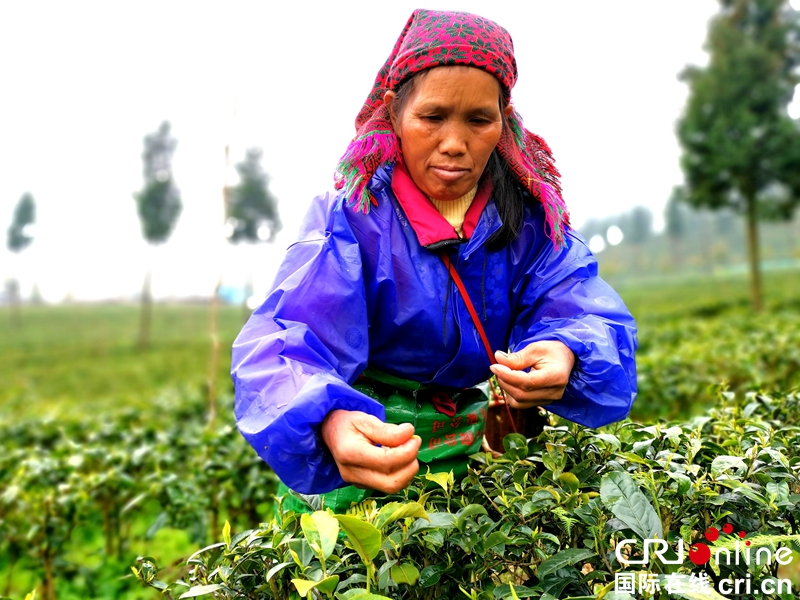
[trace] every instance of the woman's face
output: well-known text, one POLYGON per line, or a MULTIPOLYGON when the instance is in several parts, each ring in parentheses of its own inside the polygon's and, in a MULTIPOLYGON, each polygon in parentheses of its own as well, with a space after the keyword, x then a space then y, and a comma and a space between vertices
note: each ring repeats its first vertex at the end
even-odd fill
POLYGON ((395 92, 387 92, 384 99, 389 109, 395 131, 400 140, 404 162, 414 182, 425 194, 438 200, 454 200, 466 194, 478 183, 491 154, 500 139, 503 123, 500 105, 501 88, 494 76, 480 69, 467 66, 445 66, 431 69, 416 81, 403 107, 394 107, 395 92))

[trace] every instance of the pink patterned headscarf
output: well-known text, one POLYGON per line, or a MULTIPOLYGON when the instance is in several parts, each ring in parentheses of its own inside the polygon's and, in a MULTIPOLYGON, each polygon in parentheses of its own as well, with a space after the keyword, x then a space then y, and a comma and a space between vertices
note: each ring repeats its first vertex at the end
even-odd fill
MULTIPOLYGON (((501 85, 506 103, 511 103, 511 91, 518 78, 511 37, 505 29, 492 21, 469 13, 418 9, 413 12, 384 66, 380 69, 372 90, 356 119, 356 136, 349 145, 338 166, 335 180, 337 189, 344 189, 348 201, 356 210, 369 211, 370 204, 376 203, 367 190, 368 182, 380 166, 390 164, 401 158, 401 150, 383 99, 386 91, 395 90, 413 74, 438 66, 463 65, 480 68, 495 76, 501 85)), ((544 207, 549 231, 548 235, 556 246, 562 246, 569 223, 568 212, 561 196, 559 177, 550 149, 543 139, 525 129, 518 113, 513 108, 496 149, 509 166, 515 177, 544 207)))

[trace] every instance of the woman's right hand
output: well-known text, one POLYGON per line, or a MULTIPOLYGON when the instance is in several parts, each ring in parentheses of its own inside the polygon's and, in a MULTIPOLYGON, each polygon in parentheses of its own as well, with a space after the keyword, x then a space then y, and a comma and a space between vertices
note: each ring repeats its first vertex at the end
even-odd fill
POLYGON ((395 493, 407 487, 420 468, 417 459, 422 439, 415 435, 413 424, 396 425, 385 423, 372 415, 358 411, 334 410, 328 414, 321 427, 322 437, 337 464, 341 476, 346 482, 361 488, 369 488, 388 493, 395 493))

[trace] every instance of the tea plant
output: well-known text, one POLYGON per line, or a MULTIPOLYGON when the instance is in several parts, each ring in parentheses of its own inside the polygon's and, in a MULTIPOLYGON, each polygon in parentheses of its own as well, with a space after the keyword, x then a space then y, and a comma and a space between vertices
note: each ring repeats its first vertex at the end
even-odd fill
MULTIPOLYGON (((496 459, 489 454, 474 454, 469 476, 457 484, 445 474, 421 474, 403 494, 386 497, 380 505, 368 500, 344 515, 334 514, 307 498, 310 514, 277 511, 271 522, 232 536, 227 526, 222 541, 198 551, 187 561, 187 578, 170 582, 160 580, 154 559, 144 557, 133 569, 138 578, 167 597, 262 598, 333 598, 344 600, 467 598, 486 600, 509 598, 633 598, 612 591, 615 573, 635 569, 620 561, 617 545, 629 561, 642 557, 642 546, 630 540, 666 539, 672 549, 681 541, 687 549, 700 542, 710 527, 724 523, 747 533, 752 549, 790 544, 800 548, 800 428, 787 424, 800 412, 800 395, 733 397, 723 391, 719 407, 708 416, 647 426, 627 421, 599 432, 565 423, 548 428, 533 441, 515 434, 505 437, 505 455, 496 459)), ((777 564, 747 566, 711 561, 699 566, 687 560, 680 564, 653 563, 648 567, 656 582, 703 573, 715 587, 722 579, 749 574, 756 580, 778 576, 777 564)), ((713 591, 692 598, 719 598, 713 591)), ((754 599, 771 597, 757 592, 754 599)))

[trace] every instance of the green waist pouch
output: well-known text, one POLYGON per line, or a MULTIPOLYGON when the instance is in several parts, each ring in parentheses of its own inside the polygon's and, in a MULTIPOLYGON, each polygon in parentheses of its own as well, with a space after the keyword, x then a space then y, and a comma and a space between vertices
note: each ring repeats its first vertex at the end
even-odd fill
MULTIPOLYGON (((462 391, 427 385, 394 376, 368 368, 352 387, 384 404, 387 422, 394 424, 411 423, 422 440, 418 457, 421 472, 453 472, 457 481, 467 474, 467 457, 481 449, 489 400, 489 382, 462 391)), ((383 492, 359 489, 353 486, 347 486, 318 496, 325 507, 341 514, 353 504, 371 497, 378 499, 383 492)), ((305 504, 288 493, 288 488, 281 482, 276 495, 283 496, 283 510, 309 511, 305 504)))

